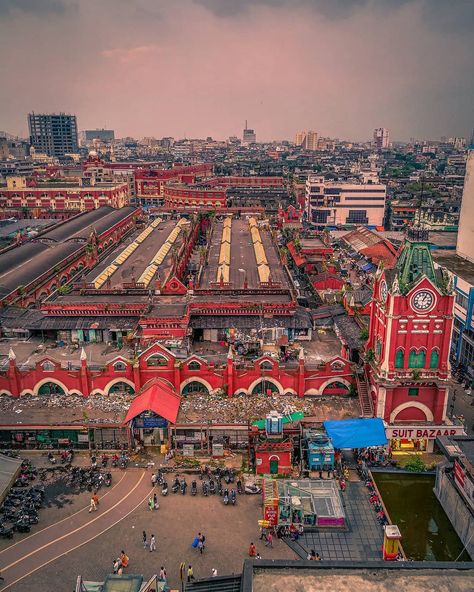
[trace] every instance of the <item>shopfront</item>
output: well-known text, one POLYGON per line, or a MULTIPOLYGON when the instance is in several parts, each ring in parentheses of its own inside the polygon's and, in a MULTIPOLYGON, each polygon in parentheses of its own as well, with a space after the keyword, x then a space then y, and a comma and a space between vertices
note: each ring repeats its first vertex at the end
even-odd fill
POLYGON ((433 452, 434 444, 435 439, 439 436, 465 435, 464 425, 400 425, 391 425, 386 427, 385 432, 393 453, 395 455, 407 452, 433 452))
POLYGON ((145 446, 159 446, 168 442, 168 430, 169 422, 164 418, 150 411, 145 411, 133 420, 132 421, 134 439, 140 441, 145 446))

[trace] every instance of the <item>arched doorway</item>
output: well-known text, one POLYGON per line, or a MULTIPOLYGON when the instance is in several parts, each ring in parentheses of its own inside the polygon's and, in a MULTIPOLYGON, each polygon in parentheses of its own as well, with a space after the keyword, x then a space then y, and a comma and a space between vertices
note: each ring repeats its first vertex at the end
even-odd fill
POLYGON ((202 382, 196 381, 192 381, 187 383, 182 390, 182 395, 185 396, 192 394, 209 394, 209 390, 202 382))
POLYGON ((263 378, 252 388, 250 395, 267 394, 269 390, 273 394, 279 394, 279 390, 277 385, 273 382, 265 378, 263 378))
POLYGON ((328 384, 327 385, 322 392, 322 395, 344 395, 349 393, 349 389, 347 385, 340 381, 335 381, 328 384))
POLYGON ((131 395, 135 394, 135 389, 124 381, 119 381, 117 382, 116 382, 109 388, 108 393, 109 395, 118 394, 124 394, 131 395))
POLYGON ((42 384, 38 390, 38 395, 65 395, 65 391, 60 385, 53 382, 46 382, 42 384))

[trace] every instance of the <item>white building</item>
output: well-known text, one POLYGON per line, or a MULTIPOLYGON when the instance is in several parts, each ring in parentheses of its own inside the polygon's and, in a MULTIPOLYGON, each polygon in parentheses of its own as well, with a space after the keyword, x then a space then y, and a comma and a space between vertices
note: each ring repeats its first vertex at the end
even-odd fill
POLYGON ((457 240, 457 254, 473 263, 474 263, 474 225, 473 221, 474 217, 474 148, 468 151, 468 157, 466 163, 466 170, 459 223, 459 228, 457 240))
POLYGON ((387 128, 375 128, 373 135, 373 142, 376 149, 388 149, 390 146, 389 132, 387 128))
POLYGON ((310 175, 306 181, 305 201, 306 213, 310 224, 321 227, 328 225, 335 226, 350 224, 354 225, 379 226, 383 225, 386 195, 386 186, 379 183, 361 183, 334 181, 326 181, 323 176, 310 175))

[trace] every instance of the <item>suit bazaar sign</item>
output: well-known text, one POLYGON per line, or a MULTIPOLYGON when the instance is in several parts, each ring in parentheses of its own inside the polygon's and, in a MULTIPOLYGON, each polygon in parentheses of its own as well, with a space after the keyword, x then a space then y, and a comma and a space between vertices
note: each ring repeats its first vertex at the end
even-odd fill
POLYGON ((386 435, 388 439, 394 439, 398 438, 403 439, 435 439, 439 436, 444 436, 465 435, 464 426, 458 425, 460 426, 412 426, 388 427, 385 429, 386 435))

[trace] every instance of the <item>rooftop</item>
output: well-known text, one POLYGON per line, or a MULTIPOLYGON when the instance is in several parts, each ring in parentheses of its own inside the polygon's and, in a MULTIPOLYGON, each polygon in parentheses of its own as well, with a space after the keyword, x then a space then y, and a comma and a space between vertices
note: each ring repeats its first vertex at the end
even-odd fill
POLYGON ((433 251, 432 253, 435 263, 446 268, 457 276, 469 283, 469 284, 474 285, 474 263, 473 263, 454 253, 448 253, 444 251, 433 251))

